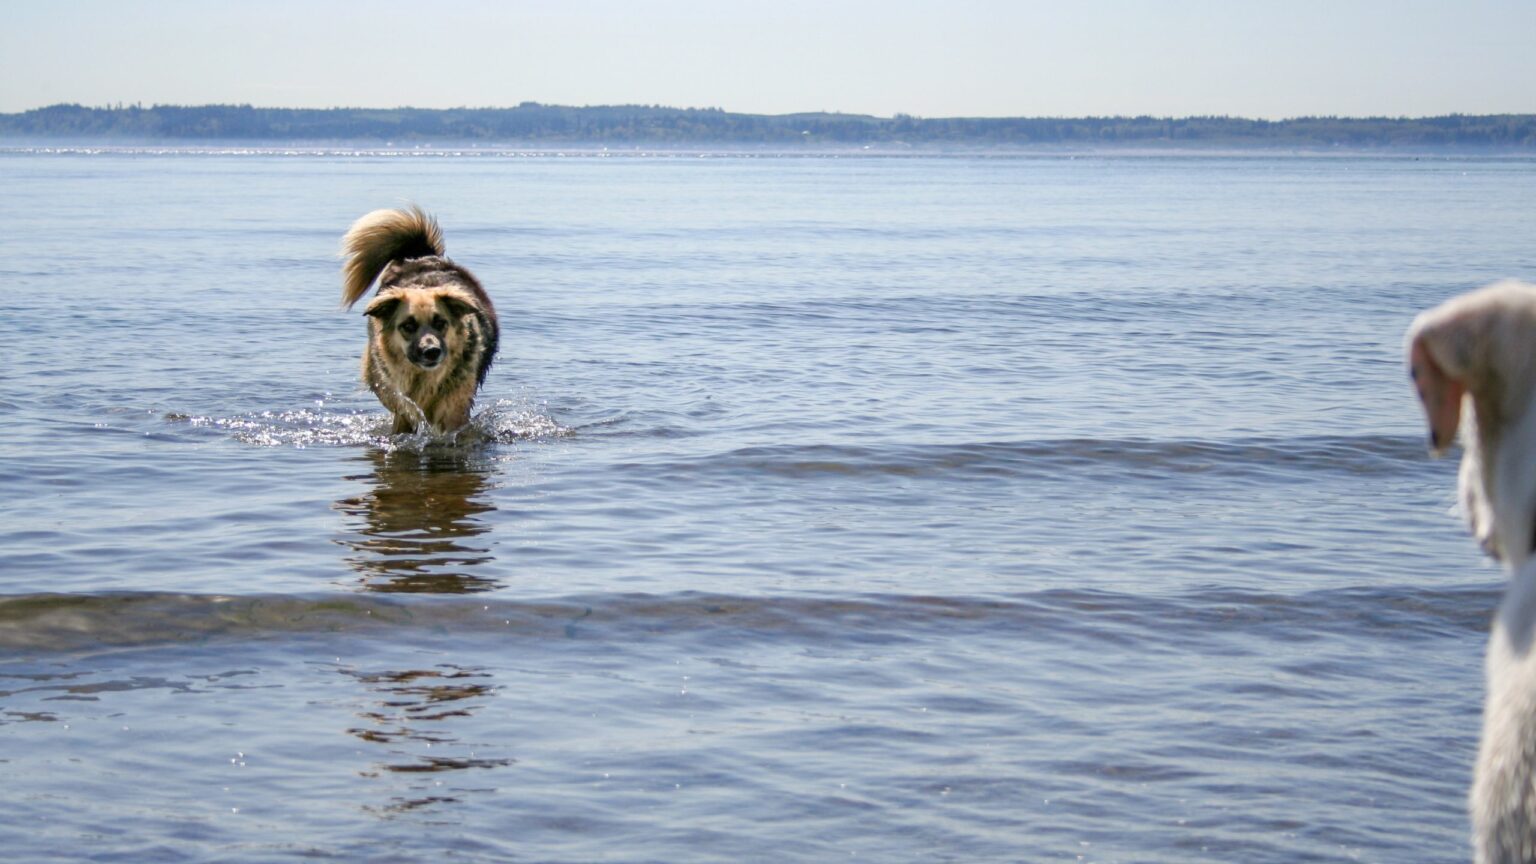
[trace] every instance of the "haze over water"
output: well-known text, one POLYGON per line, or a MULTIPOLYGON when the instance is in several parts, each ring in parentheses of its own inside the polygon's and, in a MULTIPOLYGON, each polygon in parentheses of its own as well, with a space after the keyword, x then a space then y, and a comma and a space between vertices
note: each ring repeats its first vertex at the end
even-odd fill
POLYGON ((0 718, 0 839, 8 861, 514 860, 1434 861, 1466 859, 1464 797, 1477 736, 1483 640, 1500 583, 1451 512, 1454 462, 1431 462, 1400 357, 1401 334, 1416 311, 1493 278, 1536 275, 1536 162, 1524 159, 929 156, 890 158, 402 156, 374 152, 0 151, 6 354, 0 372, 0 718), (500 310, 504 344, 470 430, 454 442, 388 437, 384 411, 357 383, 362 316, 339 311, 338 237, 364 211, 413 201, 440 217, 450 256, 480 276, 500 310))

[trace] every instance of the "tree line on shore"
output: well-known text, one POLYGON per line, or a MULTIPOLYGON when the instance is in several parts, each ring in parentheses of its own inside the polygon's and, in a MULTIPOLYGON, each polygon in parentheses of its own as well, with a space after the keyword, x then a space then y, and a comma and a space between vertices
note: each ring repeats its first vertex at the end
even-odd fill
POLYGON ((1230 117, 924 118, 901 114, 890 118, 838 113, 766 115, 727 112, 717 108, 675 108, 641 105, 574 107, 526 102, 511 108, 393 109, 345 108, 317 109, 265 108, 242 105, 88 107, 69 103, 0 116, 0 137, 39 139, 105 139, 123 141, 177 141, 364 142, 405 146, 429 143, 575 144, 657 146, 701 144, 756 146, 852 147, 869 145, 925 147, 1102 146, 1352 148, 1483 148, 1536 151, 1536 115, 1456 115, 1422 118, 1307 117, 1281 120, 1260 120, 1230 117))

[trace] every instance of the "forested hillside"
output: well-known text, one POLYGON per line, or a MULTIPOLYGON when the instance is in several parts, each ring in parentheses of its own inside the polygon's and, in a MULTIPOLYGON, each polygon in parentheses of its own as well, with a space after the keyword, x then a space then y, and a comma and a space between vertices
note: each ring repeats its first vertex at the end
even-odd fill
POLYGON ((257 108, 248 105, 88 107, 64 104, 0 116, 0 137, 39 139, 105 139, 123 141, 211 141, 360 142, 398 145, 459 143, 673 145, 706 144, 842 147, 865 145, 992 147, 1051 145, 1086 146, 1113 145, 1210 147, 1373 148, 1489 148, 1536 151, 1536 115, 1451 116, 1430 118, 1304 118, 1270 121, 1225 117, 989 118, 922 118, 900 115, 891 118, 831 113, 764 115, 640 105, 573 107, 526 102, 513 108, 395 109, 338 108, 332 109, 257 108))

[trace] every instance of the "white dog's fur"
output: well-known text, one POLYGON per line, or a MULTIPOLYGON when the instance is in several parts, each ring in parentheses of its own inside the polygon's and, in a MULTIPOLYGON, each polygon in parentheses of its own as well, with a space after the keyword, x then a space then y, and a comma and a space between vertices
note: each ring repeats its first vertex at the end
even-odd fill
POLYGON ((1536 863, 1536 645, 1536 557, 1531 556, 1536 520, 1536 318, 1536 286, 1508 280, 1462 295, 1418 316, 1407 333, 1408 362, 1430 426, 1431 448, 1438 454, 1450 445, 1460 425, 1464 453, 1459 472, 1459 499, 1470 530, 1488 552, 1502 561, 1511 581, 1493 623, 1486 659, 1487 688, 1481 744, 1470 800, 1476 861, 1482 864, 1536 863))

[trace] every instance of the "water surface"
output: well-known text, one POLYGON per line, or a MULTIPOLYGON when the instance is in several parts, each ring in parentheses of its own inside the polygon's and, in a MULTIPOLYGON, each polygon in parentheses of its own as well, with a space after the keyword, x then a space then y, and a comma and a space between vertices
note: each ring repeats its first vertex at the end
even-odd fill
POLYGON ((1495 277, 1536 275, 1536 164, 1528 160, 1256 157, 580 158, 494 154, 415 158, 362 152, 0 152, 7 359, 0 362, 0 749, 6 860, 192 861, 425 860, 1445 861, 1466 859, 1464 799, 1478 726, 1481 648, 1499 584, 1451 514, 1454 464, 1430 461, 1400 359, 1400 335, 1416 311, 1495 277), (441 217, 450 255, 482 277, 502 313, 503 347, 469 430, 453 441, 387 436, 388 417, 356 382, 364 325, 339 309, 338 236, 363 211, 412 201, 441 217))

